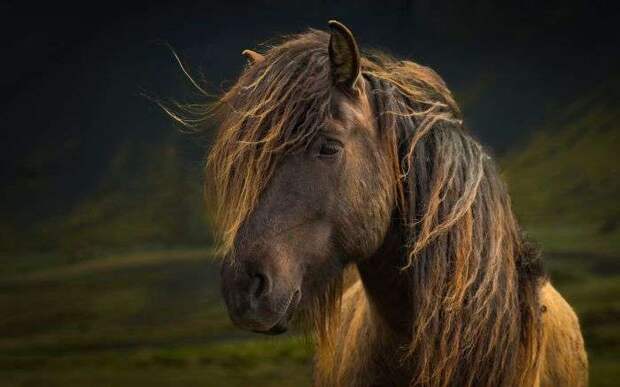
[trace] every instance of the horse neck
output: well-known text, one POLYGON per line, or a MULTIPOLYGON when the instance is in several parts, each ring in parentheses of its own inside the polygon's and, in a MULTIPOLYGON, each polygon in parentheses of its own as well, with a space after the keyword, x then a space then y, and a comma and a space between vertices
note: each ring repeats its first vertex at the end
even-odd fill
POLYGON ((375 254, 357 264, 358 269, 370 307, 373 318, 382 325, 388 327, 392 336, 407 338, 411 337, 411 330, 413 315, 411 288, 407 276, 400 270, 405 264, 405 257, 402 248, 403 243, 401 235, 396 226, 391 226, 382 245, 375 254))

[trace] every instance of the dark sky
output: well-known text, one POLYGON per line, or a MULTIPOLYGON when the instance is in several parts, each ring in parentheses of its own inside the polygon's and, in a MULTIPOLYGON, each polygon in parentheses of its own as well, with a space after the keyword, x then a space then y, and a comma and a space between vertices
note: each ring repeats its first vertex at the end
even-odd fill
POLYGON ((245 62, 239 52, 280 35, 304 31, 307 27, 326 28, 327 19, 337 18, 353 30, 361 46, 379 48, 433 67, 457 93, 465 95, 465 119, 476 135, 498 153, 525 139, 550 112, 611 77, 617 77, 620 63, 616 12, 598 2, 527 2, 467 1, 442 4, 432 1, 228 1, 218 2, 205 1, 170 4, 151 2, 83 2, 79 5, 9 1, 0 3, 0 35, 3 42, 0 78, 1 175, 7 192, 25 178, 44 179, 47 185, 41 192, 20 193, 17 188, 4 197, 2 209, 19 193, 21 204, 55 197, 56 202, 70 203, 95 187, 116 146, 128 138, 149 143, 174 130, 167 118, 140 93, 184 100, 196 96, 181 75, 166 45, 172 45, 192 71, 203 74, 214 92, 222 89, 223 82, 233 80, 245 62))

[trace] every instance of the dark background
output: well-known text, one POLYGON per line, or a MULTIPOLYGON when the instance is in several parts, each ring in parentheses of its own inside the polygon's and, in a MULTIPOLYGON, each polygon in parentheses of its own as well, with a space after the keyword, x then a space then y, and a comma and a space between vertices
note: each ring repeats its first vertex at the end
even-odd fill
POLYGON ((164 98, 184 99, 191 90, 181 75, 166 44, 172 46, 194 73, 202 73, 212 91, 219 92, 224 81, 234 80, 245 61, 238 53, 280 35, 302 32, 308 28, 324 28, 331 17, 342 21, 353 30, 362 46, 383 49, 395 55, 413 59, 438 71, 456 92, 471 92, 473 99, 465 107, 468 124, 481 140, 501 153, 539 128, 548 110, 567 103, 618 73, 620 35, 616 28, 618 13, 596 2, 518 2, 500 5, 493 1, 455 2, 410 1, 321 1, 261 1, 189 2, 178 4, 96 2, 92 4, 40 4, 16 1, 0 5, 0 32, 4 44, 0 75, 0 124, 3 133, 0 168, 5 185, 24 178, 47 178, 49 184, 35 192, 21 192, 3 203, 10 212, 19 209, 21 217, 66 211, 73 202, 94 189, 118 144, 130 138, 149 143, 171 132, 171 124, 141 92, 164 98), (40 160, 32 162, 33 152, 38 152, 40 160))
POLYGON ((268 386, 283 375, 283 363, 307 383, 309 349, 290 338, 279 345, 240 335, 230 328, 217 295, 215 269, 201 261, 211 241, 201 198, 201 166, 212 131, 198 135, 182 134, 151 98, 189 102, 204 101, 183 75, 171 52, 171 46, 191 73, 216 95, 234 80, 246 62, 239 52, 246 48, 262 50, 275 38, 312 28, 325 29, 329 19, 337 19, 351 28, 362 48, 377 48, 431 67, 444 78, 464 110, 466 124, 497 159, 510 188, 518 217, 545 252, 552 278, 580 313, 596 374, 592 385, 612 385, 620 351, 620 334, 613 320, 620 321, 620 238, 619 175, 620 35, 617 28, 619 13, 603 2, 529 1, 232 1, 168 3, 145 2, 47 3, 8 1, 0 3, 0 38, 3 44, 0 65, 0 259, 0 305, 7 311, 0 324, 5 336, 0 337, 0 371, 15 385, 40 382, 64 385, 94 383, 87 375, 109 384, 164 384, 185 375, 188 383, 202 384, 222 380, 243 385, 252 377, 268 386), (84 376, 67 365, 83 361, 84 376), (56 362, 49 360, 49 353, 64 354, 56 362), (38 315, 23 304, 40 305, 38 315), (130 369, 116 357, 129 358, 130 369))

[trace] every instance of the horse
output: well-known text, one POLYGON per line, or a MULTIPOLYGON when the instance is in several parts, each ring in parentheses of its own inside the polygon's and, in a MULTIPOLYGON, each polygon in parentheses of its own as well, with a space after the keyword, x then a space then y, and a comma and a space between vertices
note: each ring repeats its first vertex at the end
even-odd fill
POLYGON ((261 53, 244 50, 248 63, 235 83, 209 106, 190 106, 201 115, 189 124, 215 119, 220 127, 206 160, 205 188, 220 242, 222 291, 231 321, 242 329, 275 336, 297 322, 315 337, 314 385, 319 386, 585 386, 587 382, 587 357, 576 314, 548 280, 538 250, 528 240, 512 212, 509 194, 491 156, 467 130, 458 106, 444 81, 430 68, 375 51, 361 52, 351 30, 337 21, 329 21, 329 31, 313 30, 284 38, 261 53))

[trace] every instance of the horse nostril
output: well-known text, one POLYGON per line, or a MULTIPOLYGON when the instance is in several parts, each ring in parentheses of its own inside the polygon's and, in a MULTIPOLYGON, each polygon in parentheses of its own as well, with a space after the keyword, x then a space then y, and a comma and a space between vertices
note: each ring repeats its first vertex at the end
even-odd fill
POLYGON ((250 297, 255 301, 261 299, 262 295, 268 292, 269 286, 269 280, 264 274, 258 273, 252 276, 249 292, 250 297))

